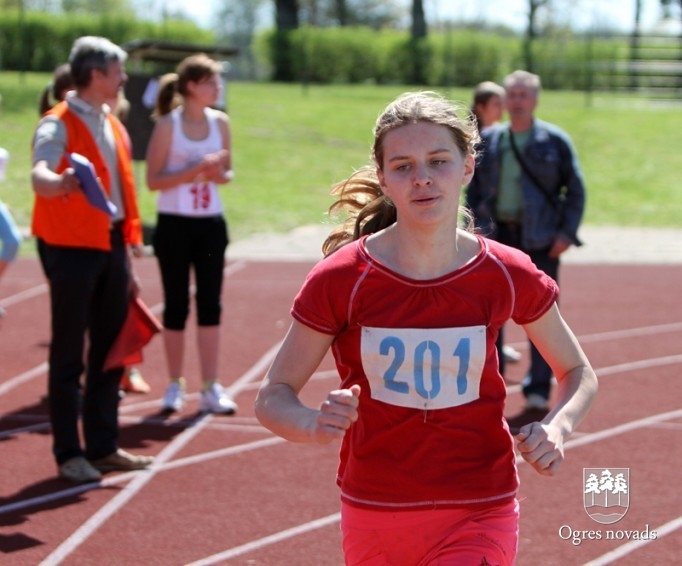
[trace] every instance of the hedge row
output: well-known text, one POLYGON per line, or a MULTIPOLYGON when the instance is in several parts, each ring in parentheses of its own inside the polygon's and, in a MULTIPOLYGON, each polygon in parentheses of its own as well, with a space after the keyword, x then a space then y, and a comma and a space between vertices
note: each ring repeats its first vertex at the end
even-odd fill
MULTIPOLYGON (((514 69, 524 68, 521 37, 500 35, 466 29, 455 29, 448 32, 432 33, 415 47, 406 31, 394 30, 377 31, 366 28, 321 28, 303 27, 288 33, 288 40, 292 48, 292 80, 307 81, 315 83, 348 83, 375 82, 379 84, 419 84, 437 86, 472 86, 483 80, 499 80, 514 69)), ((588 44, 585 38, 571 36, 564 38, 538 39, 533 45, 534 71, 543 76, 543 85, 551 89, 584 89, 588 86, 609 88, 609 73, 592 76, 588 69, 604 62, 612 64, 627 57, 627 45, 625 41, 608 38, 593 40, 588 44)), ((272 30, 259 35, 255 47, 262 69, 272 69, 274 59, 281 57, 282 39, 272 30)))
MULTIPOLYGON (((259 34, 253 47, 258 59, 261 78, 273 78, 275 67, 280 70, 279 79, 324 84, 374 82, 381 84, 418 84, 428 86, 471 86, 483 80, 499 80, 510 71, 524 67, 521 36, 507 36, 461 28, 442 32, 434 32, 416 44, 412 42, 407 31, 397 30, 376 31, 365 27, 319 28, 304 26, 283 36, 272 30, 259 34), (282 67, 289 69, 283 75, 282 67)), ((0 69, 40 71, 50 71, 66 60, 73 40, 82 35, 103 35, 120 45, 136 39, 160 39, 212 45, 216 40, 213 32, 201 29, 191 22, 173 20, 158 24, 125 17, 67 16, 28 11, 21 22, 18 10, 0 10, 0 69)), ((623 39, 603 38, 588 42, 583 38, 567 34, 563 37, 536 40, 533 47, 534 71, 542 76, 544 87, 551 89, 609 89, 623 79, 607 71, 628 57, 628 43, 623 39), (589 73, 592 68, 600 68, 600 73, 589 73)))
POLYGON ((130 17, 110 15, 104 16, 69 16, 36 12, 26 12, 22 20, 18 10, 0 10, 0 70, 23 70, 39 72, 50 72, 58 65, 67 60, 73 41, 80 36, 89 35, 103 36, 120 45, 136 39, 160 39, 203 44, 213 44, 215 39, 214 33, 198 28, 194 23, 183 21, 169 21, 159 24, 134 19, 130 17))

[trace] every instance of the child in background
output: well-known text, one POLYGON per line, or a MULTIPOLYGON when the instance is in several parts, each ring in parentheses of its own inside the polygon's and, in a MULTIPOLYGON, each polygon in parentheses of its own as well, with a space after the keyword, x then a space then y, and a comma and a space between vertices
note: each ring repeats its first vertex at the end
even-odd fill
POLYGON ((160 79, 155 114, 156 123, 147 150, 147 183, 150 189, 158 192, 157 206, 158 217, 152 244, 158 260, 164 291, 163 335, 170 381, 162 402, 162 411, 171 412, 181 411, 185 404, 186 381, 184 375, 185 329, 189 314, 190 272, 195 275, 198 335, 197 339, 202 385, 199 411, 231 415, 238 407, 218 381, 218 366, 222 307, 221 296, 226 249, 228 242, 227 226, 218 187, 232 180, 231 142, 229 120, 225 113, 212 107, 222 92, 220 76, 221 64, 202 53, 185 58, 179 65, 176 72, 164 76, 160 79))

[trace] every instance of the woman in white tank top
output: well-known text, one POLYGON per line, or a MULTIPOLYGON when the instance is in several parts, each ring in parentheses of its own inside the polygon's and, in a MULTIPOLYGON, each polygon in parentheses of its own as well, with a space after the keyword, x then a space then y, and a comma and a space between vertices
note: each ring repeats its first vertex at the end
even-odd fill
POLYGON ((225 250, 228 242, 227 229, 218 187, 232 180, 229 119, 224 112, 211 108, 222 93, 220 77, 221 65, 204 54, 189 56, 178 65, 177 73, 166 74, 160 80, 155 113, 156 122, 147 150, 147 183, 150 189, 159 192, 157 201, 158 217, 153 242, 160 269, 164 290, 164 341, 170 382, 163 399, 162 408, 171 413, 184 408, 186 383, 184 373, 185 327, 189 312, 189 296, 190 270, 194 271, 197 289, 196 300, 200 370, 203 384, 199 407, 201 411, 228 414, 236 412, 236 405, 218 382, 218 369, 221 309, 221 296, 225 250))

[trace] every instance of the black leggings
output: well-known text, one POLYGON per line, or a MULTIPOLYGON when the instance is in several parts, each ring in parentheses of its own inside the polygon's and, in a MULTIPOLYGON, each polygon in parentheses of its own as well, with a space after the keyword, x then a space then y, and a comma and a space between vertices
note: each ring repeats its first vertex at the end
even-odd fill
POLYGON ((184 330, 189 311, 190 268, 194 268, 196 288, 197 322, 201 326, 216 326, 220 324, 221 310, 221 296, 226 247, 229 241, 226 221, 222 216, 212 217, 186 217, 159 213, 153 239, 154 252, 158 260, 164 291, 164 304, 163 323, 165 328, 173 330, 184 330))

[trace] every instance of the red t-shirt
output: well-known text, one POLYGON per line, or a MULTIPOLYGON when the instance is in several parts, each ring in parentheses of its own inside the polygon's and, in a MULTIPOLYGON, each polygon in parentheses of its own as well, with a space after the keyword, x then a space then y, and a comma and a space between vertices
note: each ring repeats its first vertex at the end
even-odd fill
POLYGON ((292 315, 298 321, 318 331, 335 336, 332 348, 343 389, 358 383, 361 387, 359 418, 346 433, 341 448, 337 481, 342 491, 342 498, 351 505, 385 510, 422 509, 501 504, 514 498, 518 487, 513 441, 503 416, 507 388, 499 372, 495 343, 500 327, 510 318, 519 324, 531 323, 545 313, 557 299, 558 287, 550 277, 537 269, 525 253, 479 236, 481 250, 471 262, 456 271, 433 280, 412 280, 388 269, 368 254, 364 238, 345 246, 313 267, 293 304, 292 315))

